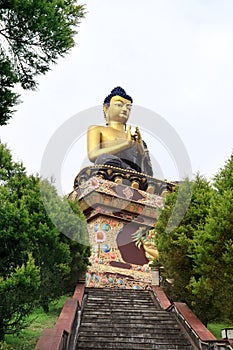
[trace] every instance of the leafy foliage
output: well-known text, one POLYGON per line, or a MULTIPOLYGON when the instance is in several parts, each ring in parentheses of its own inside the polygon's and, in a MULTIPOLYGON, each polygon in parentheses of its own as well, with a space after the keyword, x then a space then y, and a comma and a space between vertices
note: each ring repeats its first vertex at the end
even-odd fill
POLYGON ((0 350, 14 350, 14 348, 13 347, 9 345, 4 342, 0 342, 0 350))
POLYGON ((226 161, 225 165, 218 173, 215 177, 214 180, 214 186, 217 190, 218 193, 222 194, 225 192, 223 191, 233 190, 233 153, 232 153, 228 161, 226 161))
POLYGON ((211 206, 204 227, 198 230, 195 235, 195 248, 193 255, 195 266, 195 270, 198 274, 200 278, 192 278, 191 283, 193 292, 196 296, 199 303, 203 305, 207 301, 211 302, 212 306, 216 311, 216 318, 232 322, 233 318, 233 304, 232 293, 233 277, 232 273, 233 265, 233 176, 233 157, 231 157, 224 168, 219 171, 215 178, 214 185, 216 189, 211 201, 211 206))
POLYGON ((4 125, 11 117, 14 111, 12 108, 19 102, 18 97, 19 97, 17 93, 13 92, 14 85, 18 82, 18 79, 14 71, 11 63, 4 53, 0 47, 0 69, 1 73, 0 80, 0 87, 1 91, 0 96, 0 125, 4 125))
POLYGON ((194 269, 194 260, 192 255, 194 247, 193 241, 196 230, 204 225, 210 202, 213 190, 205 179, 198 175, 193 183, 187 180, 180 187, 181 194, 179 194, 180 198, 187 198, 187 194, 192 188, 192 195, 190 204, 184 217, 177 228, 171 231, 167 231, 166 229, 168 221, 175 206, 177 211, 182 211, 182 201, 180 200, 177 206, 176 200, 178 195, 178 190, 174 193, 168 195, 165 203, 165 207, 160 216, 156 228, 156 243, 158 248, 160 259, 160 263, 164 266, 166 273, 166 277, 173 282, 167 286, 167 292, 171 299, 185 302, 191 306, 193 301, 195 298, 189 288, 192 277, 197 275, 194 269))
MULTIPOLYGON (((216 176, 212 187, 207 181, 199 176, 194 180, 192 196, 190 205, 180 225, 172 231, 166 231, 168 221, 176 202, 177 193, 172 194, 167 196, 165 207, 159 219, 156 230, 157 232, 157 244, 160 255, 160 262, 165 267, 166 273, 166 277, 172 280, 172 284, 167 287, 167 291, 170 297, 174 299, 184 301, 189 304, 204 323, 213 320, 221 320, 227 322, 233 322, 233 301, 232 294, 233 276, 232 274, 233 265, 233 153, 230 158, 216 176)), ((188 181, 182 190, 187 191, 189 186, 188 181)))
POLYGON ((84 218, 76 202, 73 206, 76 206, 75 213, 67 211, 67 201, 62 199, 58 196, 54 187, 46 180, 42 181, 36 176, 27 176, 25 169, 22 164, 13 162, 11 155, 4 145, 0 144, 0 252, 1 256, 0 275, 0 291, 2 295, 0 311, 4 326, 0 324, 0 335, 1 339, 6 332, 18 331, 24 324, 24 319, 36 304, 40 304, 47 312, 50 300, 57 298, 66 291, 73 291, 78 279, 79 274, 85 270, 88 263, 89 247, 82 245, 76 240, 72 240, 63 234, 67 230, 72 233, 72 238, 85 237, 87 233, 84 218), (51 217, 46 210, 41 195, 41 191, 45 192, 53 209, 53 216, 51 217), (60 221, 60 228, 54 225, 60 221))
POLYGON ((14 269, 12 269, 12 273, 4 277, 0 277, 0 294, 1 298, 0 319, 0 338, 3 339, 4 334, 11 333, 17 333, 25 324, 25 317, 29 314, 36 303, 35 300, 35 295, 38 289, 39 285, 40 278, 39 273, 39 269, 35 266, 34 261, 30 254, 26 265, 23 265, 14 269))
POLYGON ((0 40, 1 38, 0 53, 1 83, 0 88, 0 125, 6 124, 8 119, 12 116, 12 108, 18 101, 18 95, 12 90, 17 82, 25 89, 35 89, 37 83, 35 77, 40 74, 44 74, 49 70, 52 63, 55 63, 60 56, 64 56, 75 44, 74 37, 77 32, 77 27, 84 16, 84 5, 77 5, 77 0, 0 0, 0 40))

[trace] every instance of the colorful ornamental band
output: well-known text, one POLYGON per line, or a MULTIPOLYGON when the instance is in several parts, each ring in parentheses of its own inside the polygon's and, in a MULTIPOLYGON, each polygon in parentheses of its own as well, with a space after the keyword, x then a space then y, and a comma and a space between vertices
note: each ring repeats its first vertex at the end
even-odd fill
POLYGON ((86 275, 86 286, 91 287, 96 287, 145 289, 150 288, 152 281, 152 271, 151 264, 158 256, 158 252, 154 244, 155 228, 158 216, 162 209, 164 204, 164 198, 160 195, 146 192, 123 183, 118 183, 114 182, 92 173, 94 167, 90 167, 81 172, 75 179, 77 185, 77 178, 79 182, 70 196, 75 200, 78 200, 82 210, 87 220, 87 225, 91 249, 90 266, 86 275), (86 180, 81 182, 82 174, 88 174, 89 171, 89 176, 93 174, 94 176, 86 180))

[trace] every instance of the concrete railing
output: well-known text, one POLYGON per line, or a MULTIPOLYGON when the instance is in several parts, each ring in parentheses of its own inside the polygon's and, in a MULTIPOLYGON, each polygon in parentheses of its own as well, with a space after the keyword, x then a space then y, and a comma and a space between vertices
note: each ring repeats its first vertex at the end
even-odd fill
POLYGON ((72 350, 74 342, 75 342, 76 334, 80 320, 80 312, 82 304, 83 297, 84 291, 84 284, 78 284, 75 290, 73 297, 65 302, 57 322, 53 329, 45 329, 42 333, 36 345, 35 350, 72 350))
MULTIPOLYGON (((37 343, 35 350, 72 350, 76 341, 80 320, 82 307, 83 308, 84 284, 78 284, 72 298, 66 301, 56 324, 53 329, 45 329, 42 333, 37 343)), ((181 303, 177 302, 171 303, 161 287, 157 286, 153 286, 152 288, 154 296, 163 310, 174 313, 177 319, 183 327, 192 340, 200 350, 233 350, 228 340, 217 340, 213 335, 202 323, 192 311, 188 307, 185 303, 181 303)))
POLYGON ((215 336, 211 333, 197 317, 188 307, 185 303, 181 303, 177 302, 171 303, 164 292, 162 288, 158 286, 153 286, 152 288, 156 298, 160 305, 163 309, 174 313, 181 324, 194 342, 199 348, 201 350, 233 350, 228 340, 217 340, 215 336))

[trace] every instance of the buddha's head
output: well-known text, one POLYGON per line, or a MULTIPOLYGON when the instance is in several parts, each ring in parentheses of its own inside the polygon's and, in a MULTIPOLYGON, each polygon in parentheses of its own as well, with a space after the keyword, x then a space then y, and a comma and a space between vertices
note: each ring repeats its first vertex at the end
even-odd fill
POLYGON ((111 122, 117 122, 126 125, 126 124, 128 120, 132 105, 133 101, 131 97, 130 96, 126 94, 125 90, 120 87, 115 87, 111 92, 105 99, 103 105, 104 114, 106 119, 106 123, 107 125, 111 122))

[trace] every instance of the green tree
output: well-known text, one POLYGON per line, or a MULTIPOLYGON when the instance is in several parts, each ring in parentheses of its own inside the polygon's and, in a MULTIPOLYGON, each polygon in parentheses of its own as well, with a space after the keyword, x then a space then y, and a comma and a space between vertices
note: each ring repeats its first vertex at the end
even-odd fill
POLYGON ((45 311, 48 311, 48 307, 49 301, 60 296, 65 292, 74 290, 78 280, 79 274, 86 270, 90 250, 88 246, 80 244, 79 242, 87 242, 87 231, 85 219, 83 214, 79 208, 77 203, 71 203, 64 198, 63 200, 59 197, 54 187, 46 180, 41 181, 37 177, 37 185, 34 189, 34 194, 27 197, 31 207, 30 211, 31 223, 31 236, 34 243, 34 247, 39 250, 35 254, 36 264, 40 267, 41 275, 40 301, 45 311), (34 198, 34 203, 31 202, 31 198, 34 198), (73 205, 73 211, 70 206, 73 205))
POLYGON ((49 70, 52 63, 56 63, 58 58, 65 55, 75 44, 74 37, 77 32, 77 27, 84 16, 84 5, 78 5, 76 0, 0 0, 0 67, 1 71, 0 86, 0 125, 4 125, 12 117, 13 109, 18 101, 18 94, 14 92, 14 88, 17 83, 24 89, 35 89, 36 85, 36 75, 44 74, 49 70))
POLYGON ((85 218, 83 214, 77 201, 68 200, 68 204, 69 204, 72 211, 69 215, 69 226, 65 230, 65 235, 63 235, 63 240, 69 243, 71 259, 70 268, 70 272, 65 283, 66 287, 66 291, 72 291, 79 281, 83 279, 83 275, 86 273, 87 267, 89 264, 89 257, 91 253, 89 244, 88 235, 85 218))
POLYGON ((28 176, 22 164, 13 162, 10 152, 4 145, 0 144, 0 250, 1 258, 0 273, 2 289, 0 293, 4 294, 6 290, 8 294, 14 293, 14 300, 18 299, 18 303, 11 303, 11 298, 0 298, 6 304, 0 308, 5 312, 5 327, 2 331, 1 338, 5 332, 13 331, 13 327, 10 327, 13 316, 15 329, 22 327, 24 317, 36 303, 42 305, 47 312, 49 301, 58 297, 66 291, 74 289, 78 274, 85 270, 88 262, 89 248, 78 243, 76 239, 83 237, 87 234, 85 222, 77 203, 75 214, 68 205, 66 200, 62 200, 58 195, 54 187, 47 180, 41 181, 38 176, 28 176), (15 272, 22 274, 32 272, 31 277, 25 277, 26 282, 34 278, 36 273, 39 282, 31 285, 35 288, 25 288, 24 300, 21 296, 23 288, 16 288, 15 272), (51 217, 45 207, 42 195, 43 190, 51 207, 53 208, 51 217), (16 311, 22 318, 14 316, 16 311), (70 234, 74 240, 69 239, 70 234), (31 261, 27 256, 32 256, 31 261), (33 270, 33 263, 36 268, 33 270))
POLYGON ((215 177, 214 180, 214 186, 219 194, 223 194, 225 190, 226 191, 231 190, 233 189, 233 153, 232 153, 229 159, 225 162, 225 166, 219 170, 219 171, 215 177))
POLYGON ((7 277, 18 266, 26 264, 28 257, 29 238, 27 233, 29 222, 29 215, 27 209, 21 199, 27 186, 27 179, 25 170, 22 164, 13 162, 12 157, 8 149, 2 144, 0 144, 0 225, 0 238, 1 242, 0 247, 1 262, 0 267, 0 276, 7 277))
POLYGON ((17 189, 13 184, 19 182, 14 179, 19 175, 24 178, 24 169, 21 164, 14 164, 9 151, 5 149, 0 143, 0 231, 0 254, 1 258, 0 271, 0 339, 3 340, 5 333, 15 333, 21 329, 24 325, 25 319, 35 305, 40 283, 40 271, 35 265, 34 259, 29 253, 30 242, 28 232, 29 216, 27 210, 17 194, 17 189))
POLYGON ((208 211, 210 199, 213 193, 213 190, 207 181, 198 174, 193 182, 187 180, 180 184, 179 188, 173 193, 167 195, 165 206, 159 218, 156 228, 156 242, 159 253, 159 259, 161 264, 165 269, 165 277, 173 281, 167 288, 167 292, 170 298, 174 300, 184 301, 191 306, 194 297, 189 287, 191 278, 195 275, 192 253, 193 249, 193 239, 196 229, 200 226, 204 225, 208 211), (182 212, 184 202, 189 196, 192 191, 190 204, 182 220, 177 227, 172 230, 167 229, 172 212, 175 223, 176 217, 182 212), (178 192, 179 190, 179 201, 177 204, 178 192))
POLYGON ((215 311, 215 318, 232 322, 233 320, 233 294, 232 292, 233 278, 232 272, 233 268, 233 178, 233 155, 226 163, 224 168, 219 171, 214 180, 214 187, 217 189, 212 198, 209 213, 205 225, 196 232, 194 241, 195 247, 192 256, 194 260, 194 269, 197 274, 195 278, 193 277, 191 282, 192 290, 196 297, 195 306, 209 304, 215 311))
POLYGON ((0 339, 3 339, 6 333, 17 333, 25 324, 25 319, 37 302, 37 297, 40 285, 40 269, 35 265, 35 261, 32 256, 29 232, 30 224, 29 226, 30 218, 27 208, 22 200, 24 197, 28 184, 26 173, 22 164, 13 162, 12 157, 9 151, 4 145, 0 144, 0 240, 0 254, 1 258, 0 271, 0 321, 0 339))
POLYGON ((28 316, 36 304, 35 296, 40 284, 40 277, 38 268, 36 266, 30 254, 27 263, 12 269, 11 273, 4 277, 0 276, 0 296, 1 300, 0 313, 0 340, 3 340, 5 334, 18 333, 26 325, 25 320, 26 316, 28 316))

